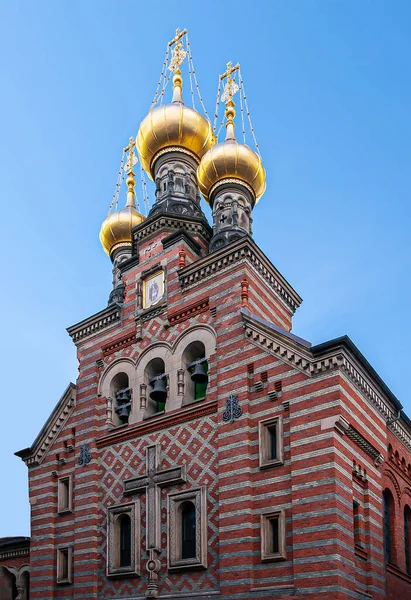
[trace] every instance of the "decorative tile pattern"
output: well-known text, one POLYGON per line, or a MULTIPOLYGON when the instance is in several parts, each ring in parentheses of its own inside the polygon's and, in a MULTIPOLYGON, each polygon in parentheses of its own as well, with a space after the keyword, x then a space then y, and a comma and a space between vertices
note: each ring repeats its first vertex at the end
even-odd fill
MULTIPOLYGON (((141 577, 132 580, 116 579, 107 580, 105 576, 106 552, 106 532, 107 508, 116 504, 130 502, 130 497, 123 496, 123 482, 128 479, 144 475, 146 467, 146 445, 160 443, 162 459, 161 469, 185 465, 187 470, 187 483, 174 486, 172 491, 181 491, 207 485, 208 508, 208 569, 204 571, 187 571, 182 578, 180 573, 167 573, 167 499, 170 489, 161 489, 161 568, 159 574, 159 590, 161 595, 166 594, 214 591, 218 589, 218 556, 217 549, 218 527, 216 440, 216 420, 214 415, 200 419, 103 449, 100 461, 100 484, 101 492, 99 546, 99 552, 101 556, 100 576, 103 583, 99 598, 127 598, 145 594, 147 587, 148 579, 144 568, 141 577)), ((141 506, 141 558, 143 565, 148 557, 145 551, 146 545, 146 498, 144 494, 140 496, 141 506)))

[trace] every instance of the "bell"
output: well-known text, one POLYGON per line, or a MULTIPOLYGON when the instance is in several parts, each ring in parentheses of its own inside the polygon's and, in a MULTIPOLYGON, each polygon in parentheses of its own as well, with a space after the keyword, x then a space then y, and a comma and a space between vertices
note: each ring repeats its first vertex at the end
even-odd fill
POLYGON ((197 363, 193 372, 191 375, 191 380, 195 383, 201 384, 209 382, 208 381, 208 376, 204 368, 204 363, 197 363))
POLYGON ((166 400, 167 396, 166 384, 164 379, 156 379, 154 382, 153 389, 150 393, 150 398, 154 401, 158 403, 167 401, 166 400))

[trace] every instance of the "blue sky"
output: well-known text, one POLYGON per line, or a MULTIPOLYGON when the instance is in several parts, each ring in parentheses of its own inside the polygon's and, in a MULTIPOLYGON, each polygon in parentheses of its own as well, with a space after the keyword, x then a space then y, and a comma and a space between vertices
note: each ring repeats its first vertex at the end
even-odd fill
POLYGON ((406 0, 335 0, 179 1, 17 0, 0 4, 0 175, 2 198, 1 312, 3 316, 1 354, 2 381, 0 435, 2 490, 0 497, 0 536, 29 534, 26 466, 12 453, 31 444, 70 380, 75 381, 77 370, 76 352, 65 328, 105 307, 111 286, 111 264, 99 245, 98 234, 112 196, 122 149, 148 110, 161 68, 165 47, 177 27, 188 27, 199 83, 210 114, 214 107, 217 77, 230 59, 241 63, 253 121, 268 177, 267 191, 254 212, 254 239, 305 300, 294 318, 294 333, 316 343, 348 333, 411 414, 411 399, 407 381, 411 333, 410 302, 411 76, 411 4, 406 0))

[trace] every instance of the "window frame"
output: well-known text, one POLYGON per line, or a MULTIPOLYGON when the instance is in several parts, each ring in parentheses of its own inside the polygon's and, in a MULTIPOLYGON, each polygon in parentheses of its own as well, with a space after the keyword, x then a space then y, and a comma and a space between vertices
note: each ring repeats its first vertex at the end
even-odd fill
POLYGON ((55 550, 57 550, 56 559, 56 582, 58 585, 71 584, 72 582, 72 578, 73 562, 72 558, 73 554, 73 546, 60 546, 55 550), (63 577, 62 569, 63 567, 63 554, 67 552, 67 577, 63 577))
POLYGON ((285 464, 284 463, 284 451, 283 428, 283 420, 281 415, 259 421, 259 463, 260 469, 264 469, 285 464), (275 459, 271 459, 271 439, 270 430, 275 426, 276 434, 276 445, 277 455, 275 459))
POLYGON ((190 569, 207 569, 207 490, 204 485, 203 487, 193 489, 182 492, 173 492, 168 495, 168 519, 167 528, 168 532, 167 541, 167 566, 169 571, 178 571, 190 569), (196 552, 196 556, 192 558, 182 559, 182 545, 180 537, 182 526, 181 512, 180 507, 187 502, 193 502, 196 512, 196 538, 195 542, 196 552))
POLYGON ((279 510, 267 512, 260 515, 260 526, 261 548, 261 562, 274 562, 286 560, 285 528, 285 509, 279 509, 279 510), (274 519, 278 521, 278 552, 273 552, 271 548, 271 523, 274 519))
POLYGON ((72 504, 73 488, 72 479, 72 475, 67 475, 65 476, 59 477, 58 481, 57 496, 57 510, 58 514, 64 514, 72 512, 73 508, 72 504), (68 502, 66 507, 62 507, 62 489, 65 481, 68 481, 68 487, 67 492, 68 498, 68 502))
POLYGON ((106 573, 107 577, 140 576, 140 505, 138 499, 136 501, 128 503, 115 505, 108 507, 107 512, 107 532, 106 567, 106 573), (120 541, 119 530, 119 518, 123 515, 128 515, 130 519, 131 545, 131 560, 129 566, 120 566, 120 550, 119 545, 120 541))

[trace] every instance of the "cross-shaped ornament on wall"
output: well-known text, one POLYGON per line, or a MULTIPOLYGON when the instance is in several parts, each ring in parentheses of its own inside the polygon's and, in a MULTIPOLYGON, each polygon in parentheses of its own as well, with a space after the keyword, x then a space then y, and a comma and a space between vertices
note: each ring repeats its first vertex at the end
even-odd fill
POLYGON ((124 482, 124 494, 127 495, 146 493, 146 509, 147 513, 146 522, 146 547, 149 557, 147 563, 147 568, 149 579, 146 595, 147 598, 156 598, 158 595, 158 573, 160 569, 160 562, 158 558, 161 552, 161 488, 186 482, 186 466, 174 467, 168 469, 160 470, 161 459, 160 448, 159 444, 154 444, 146 447, 146 474, 142 476, 130 479, 124 482))

